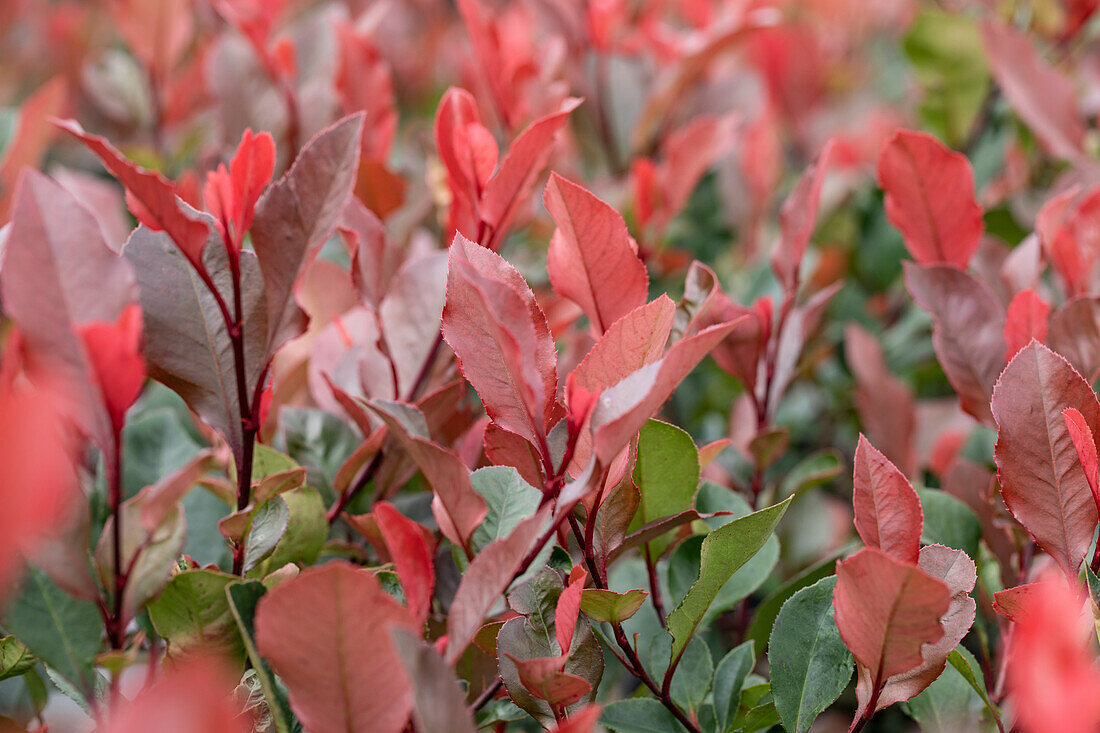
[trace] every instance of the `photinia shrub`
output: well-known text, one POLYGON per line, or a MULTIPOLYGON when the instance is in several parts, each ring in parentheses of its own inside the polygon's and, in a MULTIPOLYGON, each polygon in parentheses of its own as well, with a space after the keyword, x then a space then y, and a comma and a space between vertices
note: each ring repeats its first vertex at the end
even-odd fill
POLYGON ((457 0, 94 0, 0 3, 0 527, 0 730, 215 733, 732 732, 879 731, 1100 731, 1100 457, 1100 265, 1095 2, 989 3, 835 0, 457 0))

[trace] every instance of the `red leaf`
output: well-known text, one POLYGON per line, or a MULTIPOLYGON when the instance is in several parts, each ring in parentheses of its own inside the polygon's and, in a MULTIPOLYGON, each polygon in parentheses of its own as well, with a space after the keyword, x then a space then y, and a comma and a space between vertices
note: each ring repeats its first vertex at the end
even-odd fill
POLYGON ((1035 228, 1046 255, 1073 295, 1088 292, 1096 252, 1093 244, 1100 229, 1100 188, 1094 188, 1082 195, 1077 187, 1073 187, 1047 201, 1036 215, 1035 228))
POLYGON ((157 173, 143 169, 126 158, 103 137, 88 134, 73 120, 55 122, 59 127, 81 140, 94 153, 98 156, 108 171, 123 185, 127 192, 127 202, 132 212, 142 224, 156 231, 165 231, 196 269, 202 270, 202 252, 208 240, 209 227, 178 198, 174 185, 157 173))
POLYGON ((431 603, 435 580, 432 548, 428 545, 425 529, 417 523, 405 517, 386 501, 380 501, 374 505, 373 516, 393 560, 398 577, 404 590, 408 608, 411 616, 423 625, 431 611, 431 603))
POLYGON ((106 722, 100 730, 104 733, 147 733, 154 730, 202 731, 206 733, 246 733, 253 730, 253 722, 250 715, 244 713, 239 702, 234 696, 235 680, 220 664, 209 658, 195 657, 172 668, 162 677, 141 691, 131 700, 122 699, 117 705, 112 705, 106 722))
POLYGON ((636 370, 613 386, 603 391, 593 413, 591 422, 595 455, 602 465, 609 466, 615 457, 639 431, 644 424, 668 399, 679 384, 710 351, 737 326, 740 320, 712 326, 675 343, 663 358, 636 370))
POLYGON ((1097 506, 1100 510, 1100 480, 1097 449, 1092 432, 1083 415, 1074 408, 1067 408, 1061 411, 1067 428, 1097 506))
POLYGON ((953 263, 964 270, 979 244, 984 227, 981 208, 975 200, 973 170, 965 155, 952 151, 930 135, 906 130, 898 130, 881 152, 878 163, 878 180, 885 193, 885 210, 890 221, 903 234, 907 248, 915 260, 922 264, 953 263))
POLYGON ((336 28, 339 45, 339 66, 335 81, 342 109, 346 114, 361 111, 366 113, 361 143, 361 159, 371 161, 386 161, 397 130, 398 117, 395 105, 392 72, 388 63, 370 38, 357 32, 350 25, 340 24, 336 28))
POLYGON ((1088 550, 1097 525, 1097 508, 1062 411, 1070 407, 1078 409, 1094 436, 1100 425, 1100 406, 1090 386, 1063 358, 1037 342, 1031 342, 1010 362, 998 382, 992 398, 992 409, 998 428, 995 456, 1002 496, 1009 510, 1068 576, 1076 577, 1081 562, 1088 550))
POLYGON ((862 426, 871 441, 878 445, 889 460, 897 465, 905 476, 913 476, 917 468, 917 458, 914 443, 916 428, 916 406, 913 393, 905 383, 890 372, 878 342, 872 335, 858 325, 851 324, 845 328, 845 358, 856 379, 855 400, 862 426))
POLYGON ((1005 361, 1009 361, 1033 339, 1043 343, 1046 339, 1048 330, 1048 318, 1051 308, 1033 290, 1028 289, 1019 292, 1014 296, 1008 307, 1004 328, 1004 339, 1006 344, 1005 361))
POLYGON ((583 589, 587 580, 587 572, 579 566, 575 566, 570 573, 567 585, 559 597, 555 612, 555 630, 556 638, 561 649, 563 657, 567 656, 572 643, 573 635, 580 610, 583 589))
POLYGON ((100 392, 116 433, 120 433, 124 424, 126 412, 139 396, 145 380, 145 363, 141 352, 142 314, 139 304, 131 304, 122 313, 116 323, 93 322, 80 327, 80 335, 87 351, 100 392))
POLYGON ((251 226, 256 203, 273 174, 276 155, 275 143, 267 131, 254 136, 252 129, 246 129, 228 170, 221 164, 216 171, 208 172, 203 196, 207 208, 217 221, 227 242, 231 242, 234 249, 239 250, 245 234, 251 226))
POLYGON ((504 655, 515 663, 522 685, 536 697, 546 701, 555 709, 565 708, 575 703, 592 691, 592 684, 587 680, 576 675, 564 672, 561 668, 563 661, 558 658, 542 658, 527 660, 519 659, 505 651, 504 655))
POLYGON ((139 59, 153 79, 154 84, 160 83, 177 65, 191 42, 194 30, 194 23, 191 0, 111 0, 109 5, 115 25, 132 53, 139 59))
POLYGON ((544 316, 527 284, 513 267, 498 255, 457 234, 450 250, 446 301, 442 318, 443 336, 456 354, 462 373, 478 393, 490 418, 503 428, 517 434, 539 447, 545 461, 549 459, 544 449, 548 422, 554 413, 557 384, 555 347, 544 316))
POLYGON ((1051 349, 1065 357, 1091 385, 1100 375, 1100 298, 1092 296, 1083 296, 1069 301, 1055 311, 1051 319, 1047 342, 1051 349))
POLYGON ((470 93, 463 89, 451 87, 444 94, 437 109, 434 127, 436 147, 448 177, 448 186, 453 197, 449 219, 449 228, 467 236, 477 236, 477 210, 482 192, 497 163, 499 151, 495 140, 481 124, 476 101, 470 93))
POLYGON ((615 210, 582 187, 552 173, 544 195, 544 204, 558 226, 550 241, 547 257, 547 267, 552 285, 558 294, 575 302, 583 309, 597 335, 604 333, 614 322, 645 303, 648 293, 648 277, 645 266, 637 256, 636 247, 621 216, 615 210))
POLYGON ((55 76, 43 84, 20 105, 17 125, 0 156, 0 225, 6 224, 18 179, 25 167, 37 168, 49 142, 56 132, 49 124, 47 120, 62 114, 68 95, 68 87, 63 77, 55 76))
POLYGON ((536 514, 521 521, 508 537, 490 543, 473 559, 463 577, 455 594, 447 621, 448 643, 445 659, 452 665, 459 659, 480 628, 486 615, 511 583, 536 539, 542 531, 550 512, 550 504, 544 504, 536 514))
POLYGON ((1021 623, 1033 607, 1035 596, 1041 593, 1043 583, 1037 582, 1012 587, 994 593, 993 609, 1001 616, 1015 623, 1021 623))
POLYGON ((602 711, 601 705, 593 703, 572 714, 553 729, 550 733, 592 733, 596 730, 596 726, 602 711))
POLYGON ((1005 347, 1003 331, 1004 317, 1002 307, 989 287, 968 273, 950 265, 920 265, 906 262, 904 270, 906 286, 918 305, 933 317, 933 343, 938 360, 957 395, 964 411, 986 424, 992 424, 989 401, 993 388, 1003 368, 1005 347))
POLYGON ((622 380, 633 372, 659 359, 664 353, 675 315, 675 304, 663 294, 651 302, 637 308, 613 324, 592 348, 574 371, 576 385, 591 393, 598 393, 622 380))
POLYGON ((855 456, 853 476, 853 501, 856 527, 866 546, 879 549, 901 562, 917 563, 920 551, 920 539, 923 529, 923 513, 918 495, 904 475, 860 434, 855 456))
MULTIPOLYGON (((975 620, 976 602, 970 595, 976 582, 976 566, 965 552, 940 545, 930 545, 921 549, 919 567, 930 575, 943 581, 952 595, 951 604, 941 620, 945 633, 939 641, 922 647, 923 662, 911 670, 889 678, 879 695, 876 711, 898 702, 908 700, 921 692, 939 677, 946 665, 947 658, 967 634, 975 620)), ((856 693, 862 709, 869 703, 872 681, 866 668, 860 666, 856 693)))
POLYGON ((987 21, 980 25, 986 51, 993 75, 1013 109, 1031 129, 1051 155, 1068 160, 1077 160, 1083 156, 1082 147, 1086 130, 1078 108, 1077 95, 1073 83, 1042 59, 1027 36, 999 23, 987 21))
POLYGON ((414 689, 414 717, 417 733, 475 733, 475 727, 465 701, 465 693, 455 676, 437 652, 431 646, 407 631, 394 628, 393 639, 398 653, 414 689))
POLYGON ((1026 600, 1025 609, 1012 637, 1006 680, 1020 729, 1029 733, 1086 733, 1100 729, 1100 672, 1096 668, 1094 655, 1086 643, 1091 619, 1081 613, 1083 601, 1073 589, 1058 579, 1030 585, 1035 590, 1026 600))
POLYGON ((771 259, 772 268, 784 289, 788 291, 796 291, 799 281, 799 271, 801 263, 816 225, 821 192, 824 181, 832 162, 832 155, 835 145, 830 141, 825 146, 815 161, 805 171, 794 189, 783 205, 780 216, 780 238, 771 259))
POLYGON ((945 634, 940 620, 951 604, 951 592, 946 584, 913 564, 896 560, 876 549, 865 548, 836 566, 837 579, 833 600, 837 626, 842 638, 858 662, 865 667, 874 687, 881 687, 889 677, 909 671, 923 662, 922 645, 937 643, 945 634))
POLYGON ((315 733, 345 733, 349 731, 376 731, 380 733, 397 733, 404 729, 412 704, 412 691, 391 637, 391 627, 404 628, 417 634, 417 623, 402 606, 383 591, 373 573, 339 560, 306 570, 268 592, 259 602, 255 618, 256 646, 288 687, 291 706, 305 728, 315 733))

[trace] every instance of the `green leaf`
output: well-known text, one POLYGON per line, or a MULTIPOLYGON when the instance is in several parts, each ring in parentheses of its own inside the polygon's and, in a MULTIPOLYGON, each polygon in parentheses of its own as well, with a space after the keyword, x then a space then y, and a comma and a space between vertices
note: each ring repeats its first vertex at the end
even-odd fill
POLYGON ((796 496, 811 488, 825 484, 840 474, 844 467, 843 458, 834 450, 828 449, 813 453, 802 460, 787 473, 780 485, 778 498, 783 499, 792 495, 796 496))
POLYGON ((964 656, 965 648, 958 647, 948 655, 948 663, 963 677, 982 700, 994 720, 1000 719, 1000 713, 998 707, 989 699, 983 676, 980 671, 980 666, 968 651, 964 656), (975 670, 979 670, 976 675, 975 670))
POLYGON ((734 727, 736 731, 759 731, 768 729, 781 722, 774 702, 769 701, 761 704, 749 710, 735 722, 734 727))
POLYGON ((749 640, 732 649, 719 663, 714 673, 713 686, 713 700, 718 731, 724 731, 737 715, 740 704, 741 690, 746 678, 755 665, 755 646, 753 641, 749 640))
MULTIPOLYGON (((640 493, 639 509, 631 526, 632 531, 651 521, 674 515, 691 508, 698 485, 700 472, 697 449, 689 434, 677 427, 651 418, 639 433, 638 455, 633 474, 634 482, 640 493)), ((648 545, 654 557, 660 556, 670 543, 666 535, 651 541, 648 545)))
POLYGON ((256 443, 251 480, 255 483, 269 476, 298 468, 299 464, 289 456, 263 444, 256 443))
POLYGON ((262 576, 269 570, 273 571, 288 563, 295 563, 305 566, 315 562, 328 536, 328 524, 325 505, 318 491, 307 486, 284 493, 279 497, 287 504, 289 515, 287 528, 277 543, 270 557, 260 565, 262 576))
POLYGON ((924 517, 924 527, 922 537, 924 544, 941 544, 951 548, 961 550, 973 558, 979 557, 979 544, 982 533, 981 524, 974 512, 965 504, 946 492, 933 489, 918 489, 924 517))
POLYGON ((924 93, 921 97, 920 114, 926 126, 953 146, 963 143, 979 113, 990 83, 983 45, 975 20, 965 15, 926 9, 917 16, 904 41, 904 48, 924 93))
POLYGON ((254 617, 257 604, 267 591, 266 587, 258 581, 232 582, 225 586, 226 598, 230 612, 238 628, 246 653, 258 680, 268 706, 275 729, 279 733, 290 733, 294 730, 300 730, 300 724, 293 716, 286 693, 278 685, 270 668, 260 655, 255 645, 254 636, 254 617))
POLYGON ((0 680, 19 676, 32 669, 37 661, 33 653, 14 636, 0 637, 0 680))
POLYGON ((486 499, 488 513, 480 525, 476 528, 471 537, 475 550, 479 551, 492 542, 507 537, 522 520, 534 514, 543 496, 540 491, 523 480, 515 468, 503 466, 491 466, 472 471, 470 478, 473 488, 486 499))
POLYGON ((771 636, 768 653, 775 706, 787 730, 796 733, 807 731, 818 716, 841 695, 851 679, 854 662, 837 629, 832 602, 836 579, 833 575, 795 593, 784 605, 777 618, 771 636))
POLYGON ((52 583, 46 575, 36 568, 30 568, 21 591, 4 615, 4 626, 50 668, 82 695, 92 693, 95 677, 93 667, 95 655, 100 651, 102 632, 102 621, 98 610, 93 603, 73 598, 52 583))
POLYGON ((249 530, 245 540, 244 571, 249 571, 273 552, 277 544, 287 530, 290 519, 290 510, 285 500, 279 496, 262 503, 251 520, 249 530))
POLYGON ((176 658, 205 647, 212 647, 227 657, 235 659, 243 658, 243 648, 236 623, 230 611, 225 586, 240 580, 235 576, 212 570, 197 569, 184 572, 173 577, 159 597, 148 606, 150 619, 157 633, 168 641, 167 657, 176 658))
POLYGON ((201 448, 182 421, 180 415, 170 407, 156 407, 127 422, 123 432, 123 484, 126 497, 131 497, 146 486, 151 485, 183 466, 196 455, 201 448))
POLYGON ((771 535, 790 503, 789 498, 782 502, 731 522, 711 532, 703 541, 701 552, 701 566, 699 578, 676 609, 671 612, 667 619, 668 629, 673 638, 672 659, 678 659, 719 592, 732 575, 760 550, 771 535))
POLYGON ((799 590, 833 574, 839 553, 831 556, 804 571, 781 586, 765 599, 756 609, 751 623, 746 633, 746 639, 752 640, 760 647, 767 647, 775 620, 784 603, 799 590))
POLYGON ((686 730, 669 710, 657 700, 649 698, 635 698, 610 703, 604 707, 599 723, 609 730, 621 733, 676 733, 686 730))
POLYGON ((322 488, 329 499, 333 499, 332 482, 342 464, 362 444, 362 438, 343 420, 323 410, 285 407, 279 412, 279 425, 281 432, 279 444, 299 465, 307 468, 309 485, 322 488))
POLYGON ((713 661, 708 647, 702 638, 694 637, 688 644, 671 680, 670 693, 673 700, 682 708, 696 714, 710 689, 714 671, 713 661))
MULTIPOLYGON (((926 733, 950 733, 961 730, 987 730, 993 727, 992 720, 981 721, 987 708, 981 696, 976 693, 977 688, 953 664, 947 666, 938 678, 922 692, 908 701, 909 713, 926 733)), ((957 649, 951 654, 957 654, 964 668, 970 669, 971 654, 964 649, 957 649)))
POLYGON ((616 623, 621 623, 634 615, 644 602, 648 595, 646 591, 639 589, 631 590, 621 594, 608 590, 593 588, 587 588, 582 591, 581 611, 590 618, 597 621, 616 623))

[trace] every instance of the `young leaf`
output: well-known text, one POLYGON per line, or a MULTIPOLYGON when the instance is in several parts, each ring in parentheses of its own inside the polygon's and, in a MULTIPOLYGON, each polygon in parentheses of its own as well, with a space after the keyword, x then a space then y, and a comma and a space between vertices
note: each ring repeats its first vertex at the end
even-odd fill
POLYGON ((877 548, 903 562, 916 562, 919 555, 923 521, 920 499, 905 476, 861 435, 856 450, 853 475, 853 500, 856 528, 867 547, 877 548))
POLYGON ((490 418, 503 428, 521 436, 536 446, 544 446, 549 419, 553 413, 557 383, 555 347, 544 316, 530 289, 516 270, 500 256, 457 234, 450 248, 446 303, 442 318, 443 336, 454 351, 463 374, 478 393, 490 418))
POLYGON ((807 732, 818 715, 838 698, 850 681, 854 665, 853 660, 837 629, 832 601, 837 578, 829 577, 798 591, 783 605, 772 631, 768 653, 775 706, 786 729, 795 733, 807 732))
POLYGON ((585 588, 582 593, 580 610, 591 619, 598 621, 614 623, 620 623, 632 617, 643 604, 648 595, 645 590, 636 589, 621 593, 595 588, 585 588))
POLYGON ((903 234, 909 254, 920 264, 952 264, 964 270, 980 242, 984 227, 981 208, 975 200, 973 169, 964 154, 953 152, 927 133, 898 130, 882 150, 878 163, 878 180, 885 193, 885 210, 890 222, 903 234))
POLYGON ((1005 361, 1009 361, 1033 339, 1044 343, 1047 337, 1050 308, 1033 290, 1028 289, 1019 292, 1014 296, 1008 307, 1004 328, 1004 339, 1006 344, 1005 361))
POLYGON ((699 578, 678 606, 667 617, 667 628, 673 638, 672 661, 678 660, 704 615, 727 580, 762 548, 788 507, 791 498, 780 503, 728 523, 709 533, 703 541, 699 578))
POLYGON ((635 309, 611 325, 573 372, 577 385, 595 394, 619 382, 635 371, 659 359, 664 353, 671 329, 676 309, 675 305, 667 295, 662 295, 649 303, 635 309))
POLYGON ((1062 414, 1095 502, 1100 510, 1100 469, 1094 437, 1090 428, 1084 417, 1077 409, 1071 407, 1063 410, 1062 414))
POLYGON ((1097 506, 1062 412, 1069 407, 1077 408, 1094 435, 1100 427, 1100 406, 1090 386, 1064 359, 1037 342, 1032 342, 1011 361, 998 382, 992 398, 992 409, 998 429, 995 451, 1001 494, 1009 510, 1069 577, 1076 577, 1078 569, 1088 550, 1097 526, 1097 506))
POLYGON ((780 216, 780 237, 771 259, 772 268, 784 289, 788 291, 796 291, 799 281, 799 270, 811 237, 816 226, 821 193, 825 178, 833 161, 836 144, 831 140, 823 148, 816 159, 805 171, 796 186, 783 205, 780 216))
POLYGON ((287 340, 301 334, 304 317, 293 296, 294 284, 304 264, 331 235, 352 192, 358 167, 359 144, 363 120, 363 114, 355 114, 340 120, 319 133, 303 147, 288 172, 265 192, 256 205, 252 241, 262 278, 267 311, 265 353, 268 358, 287 340))
POLYGON ((308 570, 268 592, 259 603, 255 618, 257 647, 289 689, 292 708, 307 730, 325 733, 366 730, 396 733, 404 728, 414 696, 390 632, 397 627, 417 634, 417 624, 403 607, 385 593, 372 573, 340 561, 308 570))
POLYGON ((916 402, 912 392, 906 383, 891 373, 877 338, 856 324, 850 324, 845 329, 845 359, 856 380, 855 401, 863 430, 868 437, 905 476, 914 476, 918 462, 915 448, 916 422, 916 402))
POLYGON ((79 327, 79 334, 84 344, 92 369, 94 380, 116 433, 121 433, 125 420, 126 412, 138 398, 145 381, 145 363, 141 353, 142 314, 138 304, 131 304, 125 308, 115 323, 92 322, 79 327))
POLYGON ((376 503, 372 513, 393 560, 404 591, 410 615, 422 624, 431 612, 431 603, 435 580, 432 548, 428 546, 424 527, 401 515, 389 502, 381 501, 376 503))
MULTIPOLYGON (((923 662, 921 646, 939 641, 945 633, 940 620, 950 607, 951 593, 946 584, 912 564, 899 561, 874 548, 865 548, 837 565, 837 580, 833 601, 837 627, 842 639, 855 658, 866 670, 874 691, 879 689, 891 676, 909 671, 923 662)), ((861 708, 861 715, 868 718, 874 711, 861 708)))
POLYGON ((228 170, 222 165, 208 173, 203 195, 205 204, 219 226, 223 239, 239 249, 245 234, 251 227, 257 201, 270 180, 274 170, 276 154, 274 141, 269 133, 263 132, 255 136, 250 128, 245 130, 228 170))
POLYGON ((582 187, 552 173, 544 195, 544 204, 558 226, 550 241, 546 266, 555 292, 581 305, 597 335, 604 333, 616 321, 645 303, 648 292, 648 275, 622 218, 615 210, 582 187))
POLYGON ((138 220, 152 230, 165 232, 194 267, 200 270, 203 266, 203 252, 211 232, 208 224, 177 197, 175 186, 157 173, 145 170, 126 158, 103 137, 87 134, 76 121, 57 121, 58 126, 83 142, 102 162, 107 169, 127 190, 127 204, 138 220))
POLYGON ((963 410, 986 424, 992 423, 989 405, 990 395, 1004 365, 1004 314, 1001 306, 988 286, 968 273, 950 265, 920 265, 905 263, 904 271, 906 286, 918 305, 933 317, 933 343, 939 363, 958 396, 963 410))

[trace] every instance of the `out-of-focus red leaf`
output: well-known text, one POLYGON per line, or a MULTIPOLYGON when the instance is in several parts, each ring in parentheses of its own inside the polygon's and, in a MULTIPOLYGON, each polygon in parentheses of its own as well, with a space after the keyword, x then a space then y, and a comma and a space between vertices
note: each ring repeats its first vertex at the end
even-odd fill
POLYGON ((404 590, 410 615, 423 624, 430 612, 435 579, 432 548, 427 543, 424 528, 415 522, 405 517, 386 501, 380 501, 373 506, 373 516, 393 560, 398 577, 404 590))
POLYGON ((830 141, 822 150, 815 161, 805 170, 795 188, 784 203, 780 215, 780 237, 771 258, 772 267, 783 288, 791 292, 797 289, 799 282, 799 270, 811 237, 816 226, 822 186, 832 164, 832 155, 835 145, 830 141))
POLYGON ((95 379, 116 433, 120 433, 124 424, 126 411, 133 405, 140 393, 145 379, 145 363, 141 352, 142 314, 139 304, 131 304, 125 308, 117 321, 113 323, 95 322, 80 326, 79 331, 92 366, 95 379))
POLYGON ((557 293, 577 303, 584 311, 597 335, 604 333, 616 321, 646 302, 649 281, 645 266, 637 255, 636 247, 621 216, 615 210, 582 187, 552 173, 544 195, 544 203, 557 225, 547 253, 547 267, 552 285, 557 293))
POLYGON ((984 227, 982 210, 975 200, 973 169, 964 154, 952 151, 929 134, 899 129, 882 150, 878 163, 878 180, 885 193, 885 210, 892 224, 902 232, 909 253, 920 264, 952 264, 965 269, 979 244, 984 227))
POLYGON ((855 400, 863 429, 873 443, 880 447, 887 458, 897 466, 905 476, 913 476, 918 466, 914 442, 916 427, 916 408, 914 395, 905 383, 890 372, 878 341, 867 331, 854 323, 845 328, 845 358, 856 379, 855 400))
POLYGON ((507 537, 490 543, 475 557, 464 574, 454 597, 447 620, 448 643, 445 658, 452 666, 459 659, 480 628, 486 615, 511 583, 536 540, 543 530, 550 513, 550 504, 544 504, 535 514, 521 521, 507 537))
POLYGON ((566 720, 560 722, 550 733, 594 733, 602 710, 600 705, 593 703, 570 715, 566 720))
POLYGON ((202 253, 209 237, 209 226, 185 205, 177 195, 175 186, 159 174, 140 167, 125 157, 104 138, 86 133, 78 123, 72 120, 56 122, 59 127, 82 141, 102 162, 105 167, 127 190, 127 203, 131 211, 141 223, 156 231, 165 231, 196 269, 202 269, 202 253))
POLYGON ((453 673, 435 649, 412 634, 402 629, 392 629, 393 639, 398 655, 413 686, 414 698, 413 715, 418 733, 475 733, 475 727, 465 701, 464 691, 453 673))
POLYGON ((289 689, 290 704, 305 728, 316 733, 364 732, 399 733, 404 727, 412 707, 412 689, 391 637, 392 628, 403 628, 418 634, 418 624, 404 607, 386 594, 370 570, 358 569, 346 562, 335 561, 305 571, 268 592, 256 608, 255 629, 257 647, 289 689))
POLYGON ((7 222, 18 179, 24 167, 37 167, 46 146, 55 133, 48 120, 63 114, 63 107, 67 100, 68 86, 63 78, 59 76, 51 79, 40 87, 24 101, 19 110, 19 120, 13 135, 3 150, 3 156, 0 160, 0 226, 7 222))
POLYGON ((137 296, 133 269, 106 246, 94 217, 66 191, 41 173, 28 170, 21 180, 15 201, 13 219, 5 249, 0 286, 6 314, 20 327, 28 371, 32 374, 48 374, 69 395, 65 406, 81 429, 107 454, 115 443, 111 416, 96 392, 95 368, 77 331, 81 327, 94 322, 115 323, 137 296))
POLYGON ((904 271, 907 288, 919 306, 933 317, 933 343, 939 363, 958 396, 963 410, 985 424, 992 425, 989 401, 994 386, 1004 366, 1004 313, 993 292, 983 283, 968 273, 949 265, 921 265, 906 263, 904 271))
MULTIPOLYGON (((865 548, 846 560, 838 563, 836 568, 837 580, 833 601, 838 629, 843 640, 859 664, 866 668, 873 689, 882 687, 891 676, 908 672, 924 662, 921 652, 923 645, 937 643, 945 634, 941 619, 948 611, 953 595, 944 581, 929 574, 915 564, 899 561, 874 548, 865 548)), ((860 714, 866 717, 875 711, 861 709, 860 714)))
POLYGON ((443 336, 454 351, 464 376, 477 391, 490 418, 504 428, 524 438, 541 449, 545 444, 548 422, 554 413, 557 384, 555 347, 544 316, 527 284, 515 269, 500 256, 458 234, 450 248, 446 303, 442 315, 443 336))
POLYGON ((1041 58, 1028 36, 995 21, 984 21, 980 26, 988 60, 994 77, 1013 109, 1033 131, 1051 155, 1071 161, 1079 159, 1084 155, 1082 148, 1086 129, 1078 108, 1076 91, 1072 82, 1041 58))
POLYGON ((1091 385, 1100 375, 1100 299, 1093 296, 1083 296, 1069 301, 1056 310, 1050 320, 1050 325, 1046 340, 1051 349, 1065 357, 1091 385))
POLYGON ((920 551, 920 539, 923 529, 923 513, 918 495, 904 475, 881 453, 877 450, 861 434, 855 454, 853 478, 853 501, 856 527, 866 546, 879 549, 901 562, 917 563, 920 551))
POLYGON ((992 410, 998 429, 995 454, 1002 497, 1009 510, 1068 576, 1076 578, 1079 567, 1088 550, 1097 526, 1097 507, 1062 410, 1071 407, 1079 411, 1094 436, 1100 427, 1100 406, 1090 386, 1063 358, 1037 342, 1031 342, 1009 364, 998 382, 992 398, 992 410))
POLYGON ((345 24, 339 24, 336 29, 339 46, 339 65, 335 82, 341 106, 346 114, 361 111, 365 112, 360 155, 363 161, 385 162, 395 137, 398 123, 391 68, 372 40, 345 24))
POLYGON ((192 12, 193 0, 111 0, 109 5, 114 23, 130 50, 148 70, 152 77, 159 82, 176 67, 191 41, 194 29, 194 21, 192 12))
POLYGON ((275 144, 270 134, 264 131, 255 136, 251 129, 246 129, 228 169, 223 165, 208 173, 203 195, 206 207, 218 222, 223 238, 239 250, 245 234, 251 226, 257 201, 273 175, 276 153, 275 144))
POLYGON ((253 730, 253 721, 234 697, 235 680, 217 660, 201 657, 194 657, 168 670, 165 675, 141 691, 131 700, 123 700, 117 705, 112 705, 101 733, 147 733, 152 730, 173 731, 202 731, 206 733, 246 733, 253 730))
POLYGON ((1097 449, 1092 432, 1083 415, 1076 408, 1065 408, 1062 413, 1067 428, 1097 506, 1100 510, 1100 461, 1098 461, 1097 449))
POLYGON ((1095 665, 1095 660, 1085 641, 1089 632, 1089 618, 1080 613, 1084 600, 1061 579, 1051 579, 1029 586, 1035 590, 1024 600, 1025 608, 1013 634, 1008 658, 1006 680, 1020 729, 1026 733, 1087 733, 1100 728, 1100 674, 1095 665))
POLYGON ((1047 201, 1036 215, 1035 228, 1044 252, 1072 295, 1083 294, 1089 289, 1093 267, 1097 254, 1093 243, 1100 232, 1100 186, 1081 194, 1079 187, 1073 187, 1047 201))
POLYGON ((1048 331, 1049 306, 1032 288, 1018 292, 1008 306, 1004 328, 1004 339, 1006 344, 1005 361, 1009 361, 1033 339, 1043 343, 1046 339, 1048 331))
MULTIPOLYGON (((943 673, 948 655, 955 649, 969 631, 975 619, 976 602, 970 595, 976 582, 976 566, 965 552, 940 545, 929 545, 920 550, 919 567, 930 575, 943 581, 952 595, 948 610, 941 619, 945 634, 939 641, 922 647, 923 662, 909 671, 890 677, 881 690, 875 710, 880 710, 893 704, 910 699, 924 690, 943 673)), ((856 690, 861 710, 865 709, 869 702, 872 686, 869 670, 861 665, 856 690)))
POLYGON ((303 147, 288 172, 265 192, 256 205, 252 241, 263 280, 267 307, 268 355, 272 354, 284 341, 301 334, 304 317, 293 296, 294 284, 303 266, 332 233, 352 193, 359 160, 359 143, 363 120, 362 114, 355 114, 339 121, 321 131, 303 147))

